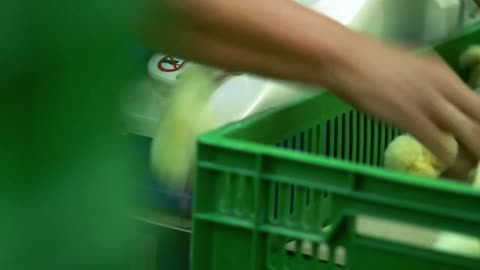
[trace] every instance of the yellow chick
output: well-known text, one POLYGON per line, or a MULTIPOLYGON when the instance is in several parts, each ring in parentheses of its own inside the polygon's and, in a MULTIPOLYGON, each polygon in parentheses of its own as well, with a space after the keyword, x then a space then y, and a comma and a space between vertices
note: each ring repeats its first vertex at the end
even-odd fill
POLYGON ((209 101, 212 94, 218 87, 220 83, 218 79, 220 71, 197 65, 190 65, 184 72, 181 77, 175 83, 172 88, 172 93, 171 102, 167 111, 166 115, 160 123, 154 136, 151 148, 151 166, 153 172, 168 189, 179 191, 183 190, 193 170, 196 154, 196 138, 200 134, 216 127, 215 122, 209 111, 209 101))
POLYGON ((469 80, 468 82, 471 87, 475 89, 480 87, 480 45, 473 45, 468 48, 460 57, 459 65, 460 63, 460 68, 469 72, 469 80))
POLYGON ((384 167, 391 170, 399 171, 422 176, 431 177, 438 177, 449 167, 453 164, 458 152, 458 145, 456 141, 452 136, 448 136, 447 138, 450 151, 452 153, 448 160, 452 161, 447 164, 439 159, 417 140, 409 134, 398 137, 390 143, 385 152, 384 159, 384 167))
MULTIPOLYGON (((385 153, 385 167, 391 169, 425 176, 436 177, 440 176, 445 170, 453 166, 457 160, 459 153, 459 147, 454 138, 449 137, 449 143, 453 158, 451 164, 444 164, 410 135, 405 135, 399 137, 390 144, 385 153)), ((440 232, 432 247, 438 251, 458 255, 473 257, 480 257, 480 239, 475 237, 460 234, 452 232, 440 232)), ((480 46, 472 46, 461 56, 460 63, 461 68, 470 72, 469 84, 478 91, 480 86, 480 46)), ((480 163, 477 169, 474 169, 469 175, 469 179, 475 188, 480 189, 480 163)))

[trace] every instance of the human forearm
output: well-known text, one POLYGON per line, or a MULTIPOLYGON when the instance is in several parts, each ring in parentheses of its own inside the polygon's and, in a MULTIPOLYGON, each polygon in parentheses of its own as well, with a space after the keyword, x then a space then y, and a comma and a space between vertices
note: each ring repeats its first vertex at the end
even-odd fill
POLYGON ((357 108, 414 135, 438 156, 446 160, 450 157, 449 150, 441 139, 444 133, 451 133, 461 145, 468 146, 467 150, 476 160, 480 159, 480 142, 477 137, 480 132, 480 99, 443 63, 434 58, 414 56, 405 51, 385 46, 380 42, 353 31, 327 18, 287 0, 187 0, 181 1, 169 0, 170 7, 159 7, 160 0, 140 0, 156 4, 148 8, 144 20, 143 35, 154 48, 195 61, 218 66, 235 71, 250 72, 277 78, 299 81, 324 86, 357 108), (165 10, 174 11, 169 24, 155 19, 165 10))
MULTIPOLYGON (((199 62, 220 66, 233 71, 251 72, 267 76, 330 86, 337 75, 342 73, 334 70, 346 67, 351 59, 345 56, 352 56, 355 51, 359 51, 361 46, 358 42, 366 40, 362 36, 327 18, 305 8, 291 1, 281 0, 269 0, 257 1, 253 0, 235 1, 211 0, 192 0, 188 1, 178 1, 170 5, 169 9, 173 11, 177 22, 150 28, 159 33, 146 33, 149 37, 149 43, 152 47, 199 62), (173 33, 167 36, 162 35, 160 31, 173 33)), ((155 24, 155 20, 150 20, 151 24, 155 24)))

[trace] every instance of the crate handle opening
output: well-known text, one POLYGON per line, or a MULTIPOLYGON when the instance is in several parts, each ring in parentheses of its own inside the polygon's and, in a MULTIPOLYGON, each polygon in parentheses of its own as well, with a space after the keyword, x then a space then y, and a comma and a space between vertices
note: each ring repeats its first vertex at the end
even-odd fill
POLYGON ((475 259, 480 259, 480 237, 473 236, 446 230, 439 230, 415 224, 397 221, 389 219, 363 215, 356 217, 355 230, 358 236, 405 245, 437 252, 456 256, 467 257, 475 259))

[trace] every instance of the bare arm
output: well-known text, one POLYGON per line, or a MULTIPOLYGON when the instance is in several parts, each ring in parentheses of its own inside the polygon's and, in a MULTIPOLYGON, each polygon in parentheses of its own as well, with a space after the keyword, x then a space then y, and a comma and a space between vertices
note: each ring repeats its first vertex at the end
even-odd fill
POLYGON ((353 31, 326 17, 309 10, 289 0, 194 0, 162 2, 158 0, 143 0, 151 4, 144 18, 143 33, 152 47, 199 62, 220 66, 233 71, 244 71, 272 77, 305 82, 324 86, 356 107, 411 133, 418 138, 443 159, 453 158, 446 145, 443 134, 452 133, 467 150, 472 159, 480 159, 480 98, 474 95, 463 82, 440 61, 429 57, 417 58, 399 49, 385 46, 380 42, 353 31), (172 15, 169 25, 156 19, 162 10, 171 11, 164 16, 172 15))
POLYGON ((273 77, 326 85, 336 73, 331 71, 334 67, 333 62, 339 65, 350 59, 344 59, 346 51, 353 52, 359 49, 355 43, 360 40, 360 35, 326 17, 322 16, 289 0, 250 0, 234 1, 212 0, 188 0, 178 1, 169 5, 169 9, 175 11, 175 17, 180 19, 169 24, 159 25, 146 34, 152 47, 158 47, 165 51, 197 61, 223 67, 233 71, 245 71, 273 77), (159 35, 163 32, 169 32, 171 35, 159 35))

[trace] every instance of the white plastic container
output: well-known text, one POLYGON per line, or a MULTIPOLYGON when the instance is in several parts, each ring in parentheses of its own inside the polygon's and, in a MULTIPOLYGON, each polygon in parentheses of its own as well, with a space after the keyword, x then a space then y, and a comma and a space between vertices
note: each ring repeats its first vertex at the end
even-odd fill
MULTIPOLYGON (((276 81, 246 74, 233 76, 225 81, 213 95, 210 102, 210 106, 218 126, 234 121, 242 119, 248 116, 284 103, 302 95, 309 88, 303 85, 276 81)), ((171 85, 190 63, 185 63, 177 71, 167 71, 159 69, 159 63, 166 57, 161 54, 154 54, 148 64, 148 75, 138 80, 137 84, 133 86, 128 98, 128 104, 125 110, 126 124, 126 132, 148 137, 152 137, 164 112, 168 107, 170 96, 172 90, 171 85)), ((183 59, 172 58, 182 63, 183 59)), ((166 67, 172 68, 172 65, 166 67)), ((191 116, 194 117, 194 111, 191 116)))
POLYGON ((140 78, 131 88, 131 90, 126 98, 127 103, 124 109, 125 123, 125 128, 126 132, 147 137, 151 137, 154 133, 159 122, 162 118, 163 112, 167 109, 169 102, 169 97, 172 83, 181 75, 188 63, 184 60, 179 58, 158 53, 152 55, 147 65, 145 75, 140 78))

